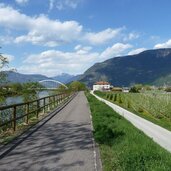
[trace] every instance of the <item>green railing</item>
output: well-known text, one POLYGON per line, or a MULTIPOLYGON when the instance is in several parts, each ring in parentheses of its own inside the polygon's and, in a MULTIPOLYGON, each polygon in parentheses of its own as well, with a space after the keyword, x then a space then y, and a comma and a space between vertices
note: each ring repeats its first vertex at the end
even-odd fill
POLYGON ((66 100, 71 96, 71 93, 61 93, 63 94, 59 94, 46 97, 35 100, 25 103, 21 103, 13 105, 5 106, 0 107, 0 130, 13 129, 13 131, 16 131, 17 127, 17 125, 25 123, 26 124, 28 124, 30 119, 34 117, 35 117, 38 119, 40 114, 44 114, 52 110, 58 106, 60 104, 66 100))

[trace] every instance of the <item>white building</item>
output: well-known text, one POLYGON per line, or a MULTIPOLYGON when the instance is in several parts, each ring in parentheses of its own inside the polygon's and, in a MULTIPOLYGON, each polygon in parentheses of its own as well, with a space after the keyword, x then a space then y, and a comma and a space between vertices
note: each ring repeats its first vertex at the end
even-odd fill
POLYGON ((111 85, 107 82, 101 81, 100 82, 96 82, 93 86, 93 91, 100 90, 98 91, 110 90, 111 85))
POLYGON ((122 90, 122 92, 127 93, 129 93, 130 89, 129 87, 123 87, 122 90))

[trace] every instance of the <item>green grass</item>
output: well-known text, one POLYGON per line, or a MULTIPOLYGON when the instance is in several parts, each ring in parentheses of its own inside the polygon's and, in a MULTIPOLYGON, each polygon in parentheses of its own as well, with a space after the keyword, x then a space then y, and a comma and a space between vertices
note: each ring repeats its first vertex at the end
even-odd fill
POLYGON ((122 117, 112 110, 112 109, 102 102, 98 101, 96 98, 89 94, 87 94, 87 98, 89 102, 92 115, 94 130, 94 136, 97 143, 99 143, 100 150, 103 168, 104 171, 146 171, 171 171, 171 154, 161 147, 155 143, 142 132, 137 129, 130 123, 122 117))
POLYGON ((95 93, 99 96, 108 100, 132 112, 150 121, 167 129, 171 131, 171 94, 151 93, 120 93, 106 92, 102 92, 96 91, 95 93))

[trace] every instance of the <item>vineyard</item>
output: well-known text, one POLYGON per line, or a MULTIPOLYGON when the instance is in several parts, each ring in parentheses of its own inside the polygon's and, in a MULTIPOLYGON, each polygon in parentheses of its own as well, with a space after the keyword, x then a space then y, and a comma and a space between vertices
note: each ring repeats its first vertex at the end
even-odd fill
POLYGON ((171 94, 165 93, 122 93, 104 92, 97 92, 95 93, 123 107, 152 121, 153 121, 158 124, 170 130, 171 130, 171 94))

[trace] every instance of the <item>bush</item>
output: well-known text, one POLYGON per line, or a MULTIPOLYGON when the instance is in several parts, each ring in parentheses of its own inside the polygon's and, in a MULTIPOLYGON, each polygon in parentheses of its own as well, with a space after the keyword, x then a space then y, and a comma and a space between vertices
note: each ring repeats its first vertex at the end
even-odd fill
POLYGON ((113 94, 110 94, 110 100, 114 99, 113 98, 113 94))
POLYGON ((119 96, 119 103, 123 103, 122 98, 120 93, 119 96))
POLYGON ((171 92, 171 87, 168 87, 164 90, 167 92, 171 92))
POLYGON ((127 107, 130 108, 131 108, 131 103, 128 99, 127 107))
POLYGON ((114 102, 117 101, 117 94, 115 94, 114 97, 114 102))
POLYGON ((139 89, 136 87, 131 87, 130 92, 133 93, 139 93, 139 89))

